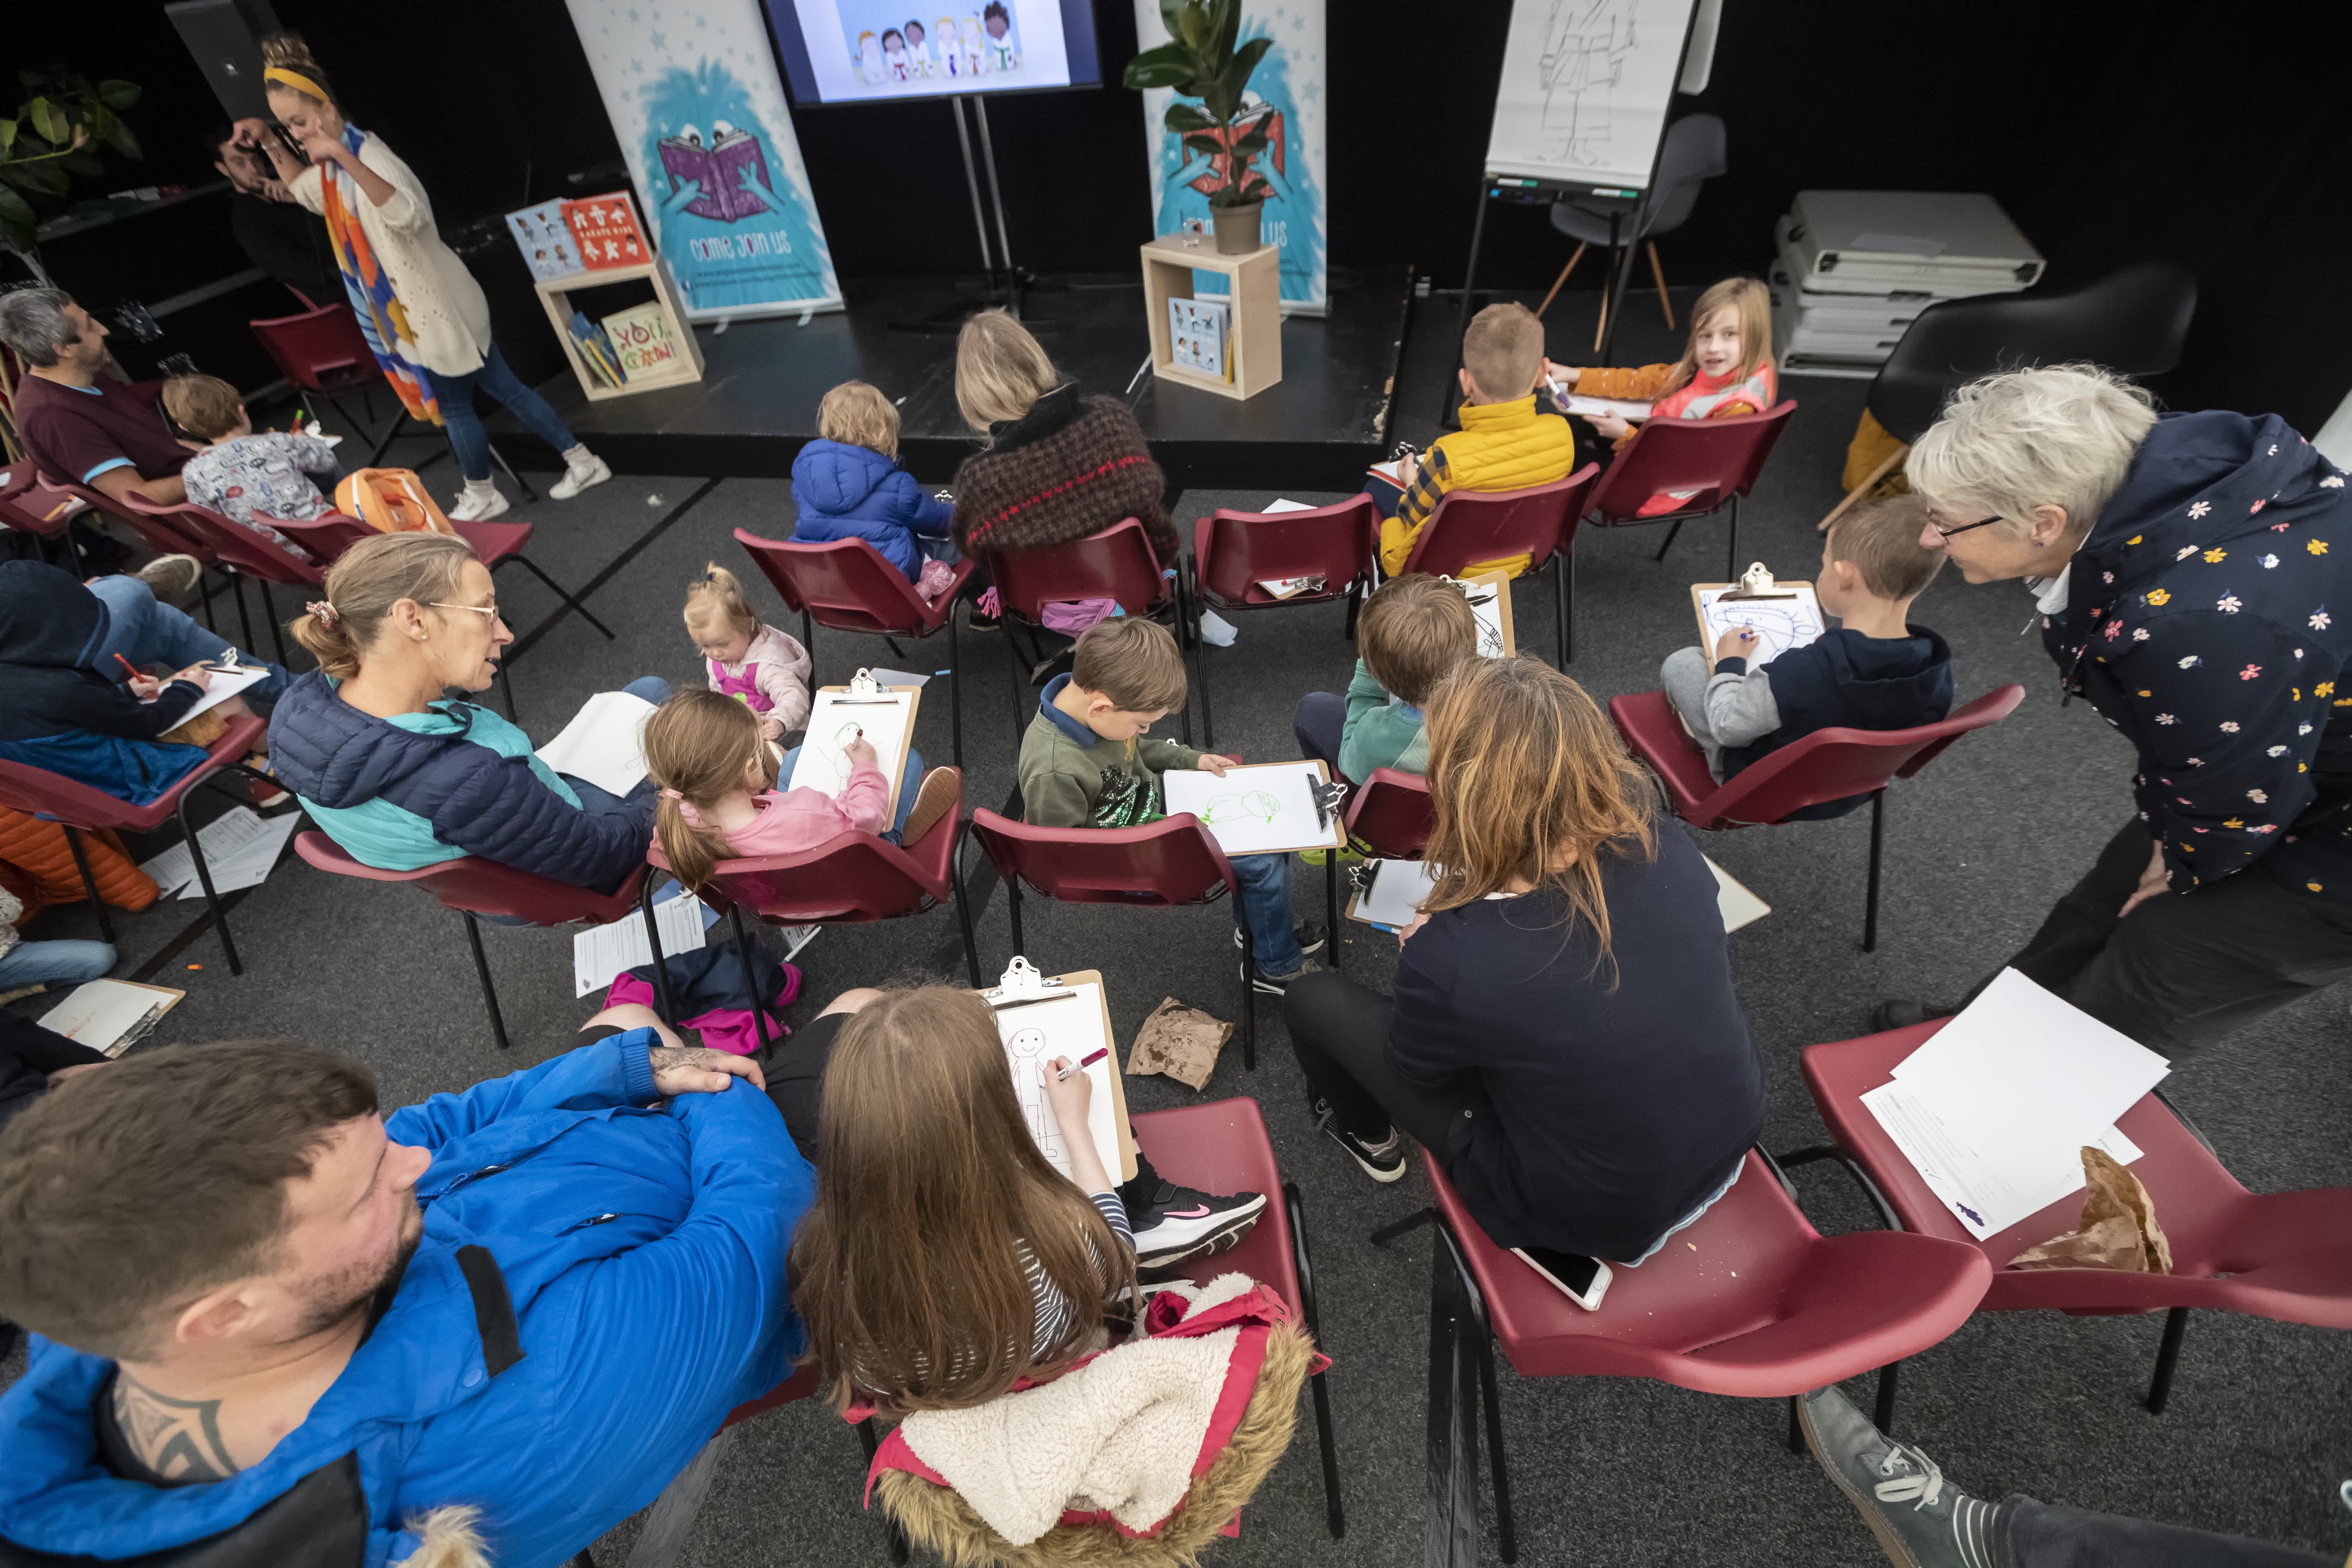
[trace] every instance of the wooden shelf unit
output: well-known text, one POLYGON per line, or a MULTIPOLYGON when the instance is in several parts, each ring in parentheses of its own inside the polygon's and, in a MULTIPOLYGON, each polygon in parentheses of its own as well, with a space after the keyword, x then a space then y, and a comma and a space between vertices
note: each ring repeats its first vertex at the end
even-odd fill
POLYGON ((1282 380, 1279 249, 1269 244, 1244 255, 1222 255, 1208 242, 1188 249, 1177 236, 1166 236, 1139 247, 1154 376, 1161 380, 1244 401, 1282 380), (1194 298, 1193 271, 1222 273, 1228 280, 1232 384, 1173 362, 1167 300, 1194 298))
POLYGON ((538 281, 536 289, 576 378, 589 400, 602 400, 699 382, 704 374, 704 359, 689 321, 684 316, 666 265, 658 258, 632 266, 585 270, 559 279, 538 281), (572 311, 567 297, 572 292, 639 279, 651 280, 673 342, 679 345, 679 353, 670 368, 656 375, 630 379, 616 386, 604 385, 591 374, 568 325, 572 311))

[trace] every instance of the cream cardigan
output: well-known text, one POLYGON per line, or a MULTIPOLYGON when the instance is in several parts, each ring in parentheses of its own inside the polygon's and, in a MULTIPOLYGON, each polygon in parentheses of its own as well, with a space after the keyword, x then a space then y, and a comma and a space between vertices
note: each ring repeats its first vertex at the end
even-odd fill
MULTIPOLYGON (((427 195, 411 169, 373 133, 365 133, 358 156, 362 163, 394 187, 393 198, 379 207, 362 192, 353 192, 361 229, 374 256, 388 276, 413 333, 413 348, 403 356, 440 375, 465 375, 481 368, 492 341, 490 318, 485 293, 461 260, 438 236, 427 195)), ((324 214, 323 174, 316 165, 303 171, 289 188, 296 200, 313 213, 324 214)))

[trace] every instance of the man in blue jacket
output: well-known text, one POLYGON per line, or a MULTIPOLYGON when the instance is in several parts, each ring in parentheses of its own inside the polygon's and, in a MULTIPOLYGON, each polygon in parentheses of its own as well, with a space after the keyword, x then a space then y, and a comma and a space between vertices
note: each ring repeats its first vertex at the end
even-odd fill
POLYGON ((579 1047, 538 1068, 380 1117, 373 1079, 358 1065, 311 1047, 224 1045, 144 1054, 55 1091, 0 1135, 0 1312, 37 1331, 29 1372, 0 1399, 0 1549, 118 1561, 209 1542, 204 1561, 365 1568, 402 1562, 552 1568, 657 1495, 740 1404, 782 1382, 803 1342, 784 1280, 787 1240, 814 1186, 750 1061, 669 1046, 644 1028, 579 1047))

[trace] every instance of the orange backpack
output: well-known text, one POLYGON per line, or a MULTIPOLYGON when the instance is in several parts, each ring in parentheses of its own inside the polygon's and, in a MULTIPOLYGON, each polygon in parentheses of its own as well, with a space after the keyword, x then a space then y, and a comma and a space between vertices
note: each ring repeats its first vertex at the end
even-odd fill
POLYGON ((430 531, 453 535, 457 531, 412 470, 370 468, 352 472, 338 484, 334 499, 339 510, 382 531, 430 531))

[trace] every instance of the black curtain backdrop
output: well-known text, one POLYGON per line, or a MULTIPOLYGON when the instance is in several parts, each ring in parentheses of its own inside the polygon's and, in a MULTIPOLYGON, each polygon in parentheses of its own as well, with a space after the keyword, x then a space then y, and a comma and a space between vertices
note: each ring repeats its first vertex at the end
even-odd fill
MULTIPOLYGON (((2182 366, 2158 384, 2172 406, 2276 410, 2310 433, 2352 386, 2352 323, 2333 295, 2352 244, 2352 95, 2341 89, 2341 6, 2299 3, 1961 0, 1937 6, 1820 0, 1801 6, 1727 0, 1712 84, 1675 110, 1719 113, 1728 124, 1730 174, 1706 189, 1689 225, 1660 244, 1670 282, 1695 285, 1767 265, 1771 219, 1804 187, 1976 190, 1993 194, 2050 260, 2044 288, 2069 289, 2139 258, 2174 259, 2200 275, 2200 308, 2182 366)), ((562 0, 277 0, 278 16, 308 36, 358 122, 383 134, 426 180, 445 227, 618 181, 618 152, 562 0)), ((1497 0, 1446 7, 1438 30, 1426 0, 1331 0, 1328 251, 1340 286, 1352 264, 1405 260, 1444 289, 1461 282, 1508 6, 1497 0)), ((803 110, 795 122, 837 268, 847 279, 975 270, 979 256, 955 134, 943 103, 803 110)), ((1043 272, 1129 272, 1149 225, 1139 97, 1114 88, 994 100, 990 113, 1016 260, 1043 272)), ((218 109, 157 3, 87 0, 71 5, 16 6, 0 40, 0 67, 58 61, 147 87, 135 121, 152 155, 141 181, 209 174, 194 141, 218 109)), ((1541 289, 1569 253, 1538 208, 1497 204, 1488 216, 1482 286, 1541 289)), ((1128 0, 1097 0, 1107 72, 1113 79, 1136 45, 1128 0)))

